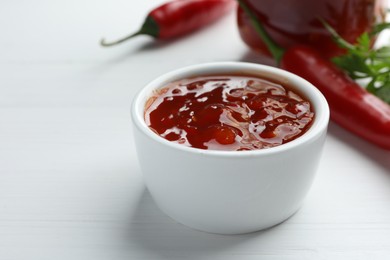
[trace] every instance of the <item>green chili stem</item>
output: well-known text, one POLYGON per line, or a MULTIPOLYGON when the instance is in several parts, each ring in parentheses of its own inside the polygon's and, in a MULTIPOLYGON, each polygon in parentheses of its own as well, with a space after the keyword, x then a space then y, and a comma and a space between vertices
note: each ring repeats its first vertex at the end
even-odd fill
POLYGON ((159 27, 156 21, 149 15, 148 15, 145 20, 140 29, 136 32, 120 39, 112 42, 106 42, 104 38, 100 41, 101 46, 107 47, 119 44, 132 38, 139 35, 148 35, 157 38, 159 33, 159 27))
POLYGON ((119 44, 127 40, 142 34, 145 34, 141 31, 139 31, 137 32, 132 34, 118 40, 110 42, 107 42, 103 37, 100 42, 101 46, 107 47, 119 44))
POLYGON ((331 35, 334 41, 341 47, 349 50, 353 50, 357 48, 356 47, 345 40, 338 34, 334 28, 329 25, 326 21, 321 18, 318 18, 331 35))
POLYGON ((282 57, 285 51, 282 47, 281 47, 271 38, 262 25, 258 19, 255 14, 246 3, 242 0, 237 0, 240 6, 249 17, 253 27, 265 44, 275 60, 279 64, 282 57))

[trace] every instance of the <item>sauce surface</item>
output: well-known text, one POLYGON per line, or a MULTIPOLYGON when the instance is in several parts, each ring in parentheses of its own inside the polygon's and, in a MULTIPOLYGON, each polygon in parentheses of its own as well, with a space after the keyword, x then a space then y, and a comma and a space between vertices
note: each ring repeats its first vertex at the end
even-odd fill
POLYGON ((290 88, 264 79, 251 76, 237 76, 218 75, 191 78, 173 82, 153 93, 146 103, 145 112, 145 122, 156 133, 167 140, 195 148, 217 150, 253 150, 274 147, 291 141, 302 135, 310 126, 314 118, 314 114, 310 102, 304 99, 290 88))

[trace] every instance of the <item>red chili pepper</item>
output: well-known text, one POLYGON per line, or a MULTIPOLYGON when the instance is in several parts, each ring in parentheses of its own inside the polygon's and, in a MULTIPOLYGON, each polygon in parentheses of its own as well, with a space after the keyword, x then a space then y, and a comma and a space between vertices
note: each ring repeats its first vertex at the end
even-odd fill
POLYGON ((281 60, 280 67, 298 75, 309 81, 321 91, 328 101, 331 111, 331 119, 341 126, 373 143, 386 149, 390 149, 390 106, 377 97, 367 91, 361 87, 342 71, 332 63, 321 56, 317 51, 305 46, 296 46, 287 50, 284 54, 281 60))
POLYGON ((268 35, 260 23, 246 4, 243 1, 239 0, 240 6, 250 17, 256 30, 267 45, 274 58, 280 63, 280 67, 304 78, 310 82, 320 90, 326 98, 329 104, 331 112, 331 119, 341 126, 361 137, 379 146, 390 150, 390 106, 361 87, 342 71, 334 64, 322 57, 320 53, 309 47, 305 46, 295 46, 285 50, 280 48, 268 35))
POLYGON ((158 7, 151 11, 147 16, 140 30, 119 40, 109 43, 102 39, 101 44, 103 46, 112 46, 123 42, 138 35, 149 35, 155 38, 162 39, 168 39, 184 35, 207 25, 217 20, 231 10, 235 4, 233 0, 173 0, 158 7))

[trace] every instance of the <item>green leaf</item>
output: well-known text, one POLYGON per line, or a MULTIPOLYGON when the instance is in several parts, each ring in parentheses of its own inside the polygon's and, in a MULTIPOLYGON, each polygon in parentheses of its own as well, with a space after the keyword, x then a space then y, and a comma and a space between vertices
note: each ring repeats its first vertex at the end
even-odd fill
POLYGON ((373 94, 377 96, 384 101, 389 104, 390 104, 390 85, 388 81, 387 84, 381 87, 377 88, 375 88, 374 92, 372 92, 373 94))
POLYGON ((371 40, 368 34, 368 33, 364 32, 366 33, 364 33, 358 37, 357 41, 357 45, 356 45, 358 49, 364 52, 368 52, 370 50, 371 46, 371 40))
POLYGON ((373 78, 372 79, 372 80, 368 83, 366 87, 367 91, 371 92, 371 93, 375 94, 376 89, 375 85, 376 79, 375 77, 373 78))
POLYGON ((384 59, 388 59, 390 62, 390 46, 384 46, 382 47, 377 49, 376 52, 376 57, 379 58, 384 59))
POLYGON ((345 71, 354 79, 365 77, 367 76, 365 75, 371 75, 373 74, 371 70, 370 66, 368 66, 365 59, 357 55, 353 54, 347 54, 347 55, 336 57, 332 60, 336 65, 345 71))
POLYGON ((358 79, 368 83, 365 86, 367 90, 386 102, 390 105, 390 46, 385 46, 378 49, 371 49, 372 41, 372 37, 385 29, 390 28, 390 23, 379 24, 374 27, 371 33, 366 32, 359 36, 355 44, 353 45, 347 42, 332 28, 327 24, 323 22, 325 26, 331 34, 336 43, 347 51, 346 54, 333 58, 332 60, 336 65, 347 73, 351 78, 356 80, 358 79))
POLYGON ((383 31, 383 30, 388 29, 390 28, 390 23, 378 23, 380 24, 376 24, 372 29, 370 33, 370 35, 371 37, 376 35, 383 31))

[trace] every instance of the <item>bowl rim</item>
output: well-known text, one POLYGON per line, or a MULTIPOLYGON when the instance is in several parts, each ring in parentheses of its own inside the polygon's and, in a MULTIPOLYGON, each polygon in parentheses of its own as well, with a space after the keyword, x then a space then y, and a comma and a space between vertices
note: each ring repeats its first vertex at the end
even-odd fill
POLYGON ((176 150, 194 154, 222 157, 248 157, 264 155, 269 155, 293 149, 313 140, 322 134, 327 128, 329 120, 330 114, 328 103, 322 93, 308 81, 290 72, 274 67, 266 65, 244 62, 220 61, 218 62, 202 63, 188 66, 171 71, 158 77, 140 89, 133 99, 131 106, 131 114, 133 125, 139 129, 142 133, 152 140, 160 144, 176 150), (306 98, 310 101, 314 108, 315 114, 314 121, 310 128, 301 136, 287 143, 269 148, 243 151, 213 150, 195 148, 172 142, 158 135, 149 128, 144 119, 144 109, 146 100, 151 94, 154 89, 158 89, 171 82, 181 79, 205 75, 227 74, 231 73, 240 76, 240 72, 245 75, 263 74, 271 75, 275 77, 280 77, 293 83, 292 86, 302 92, 306 98))

